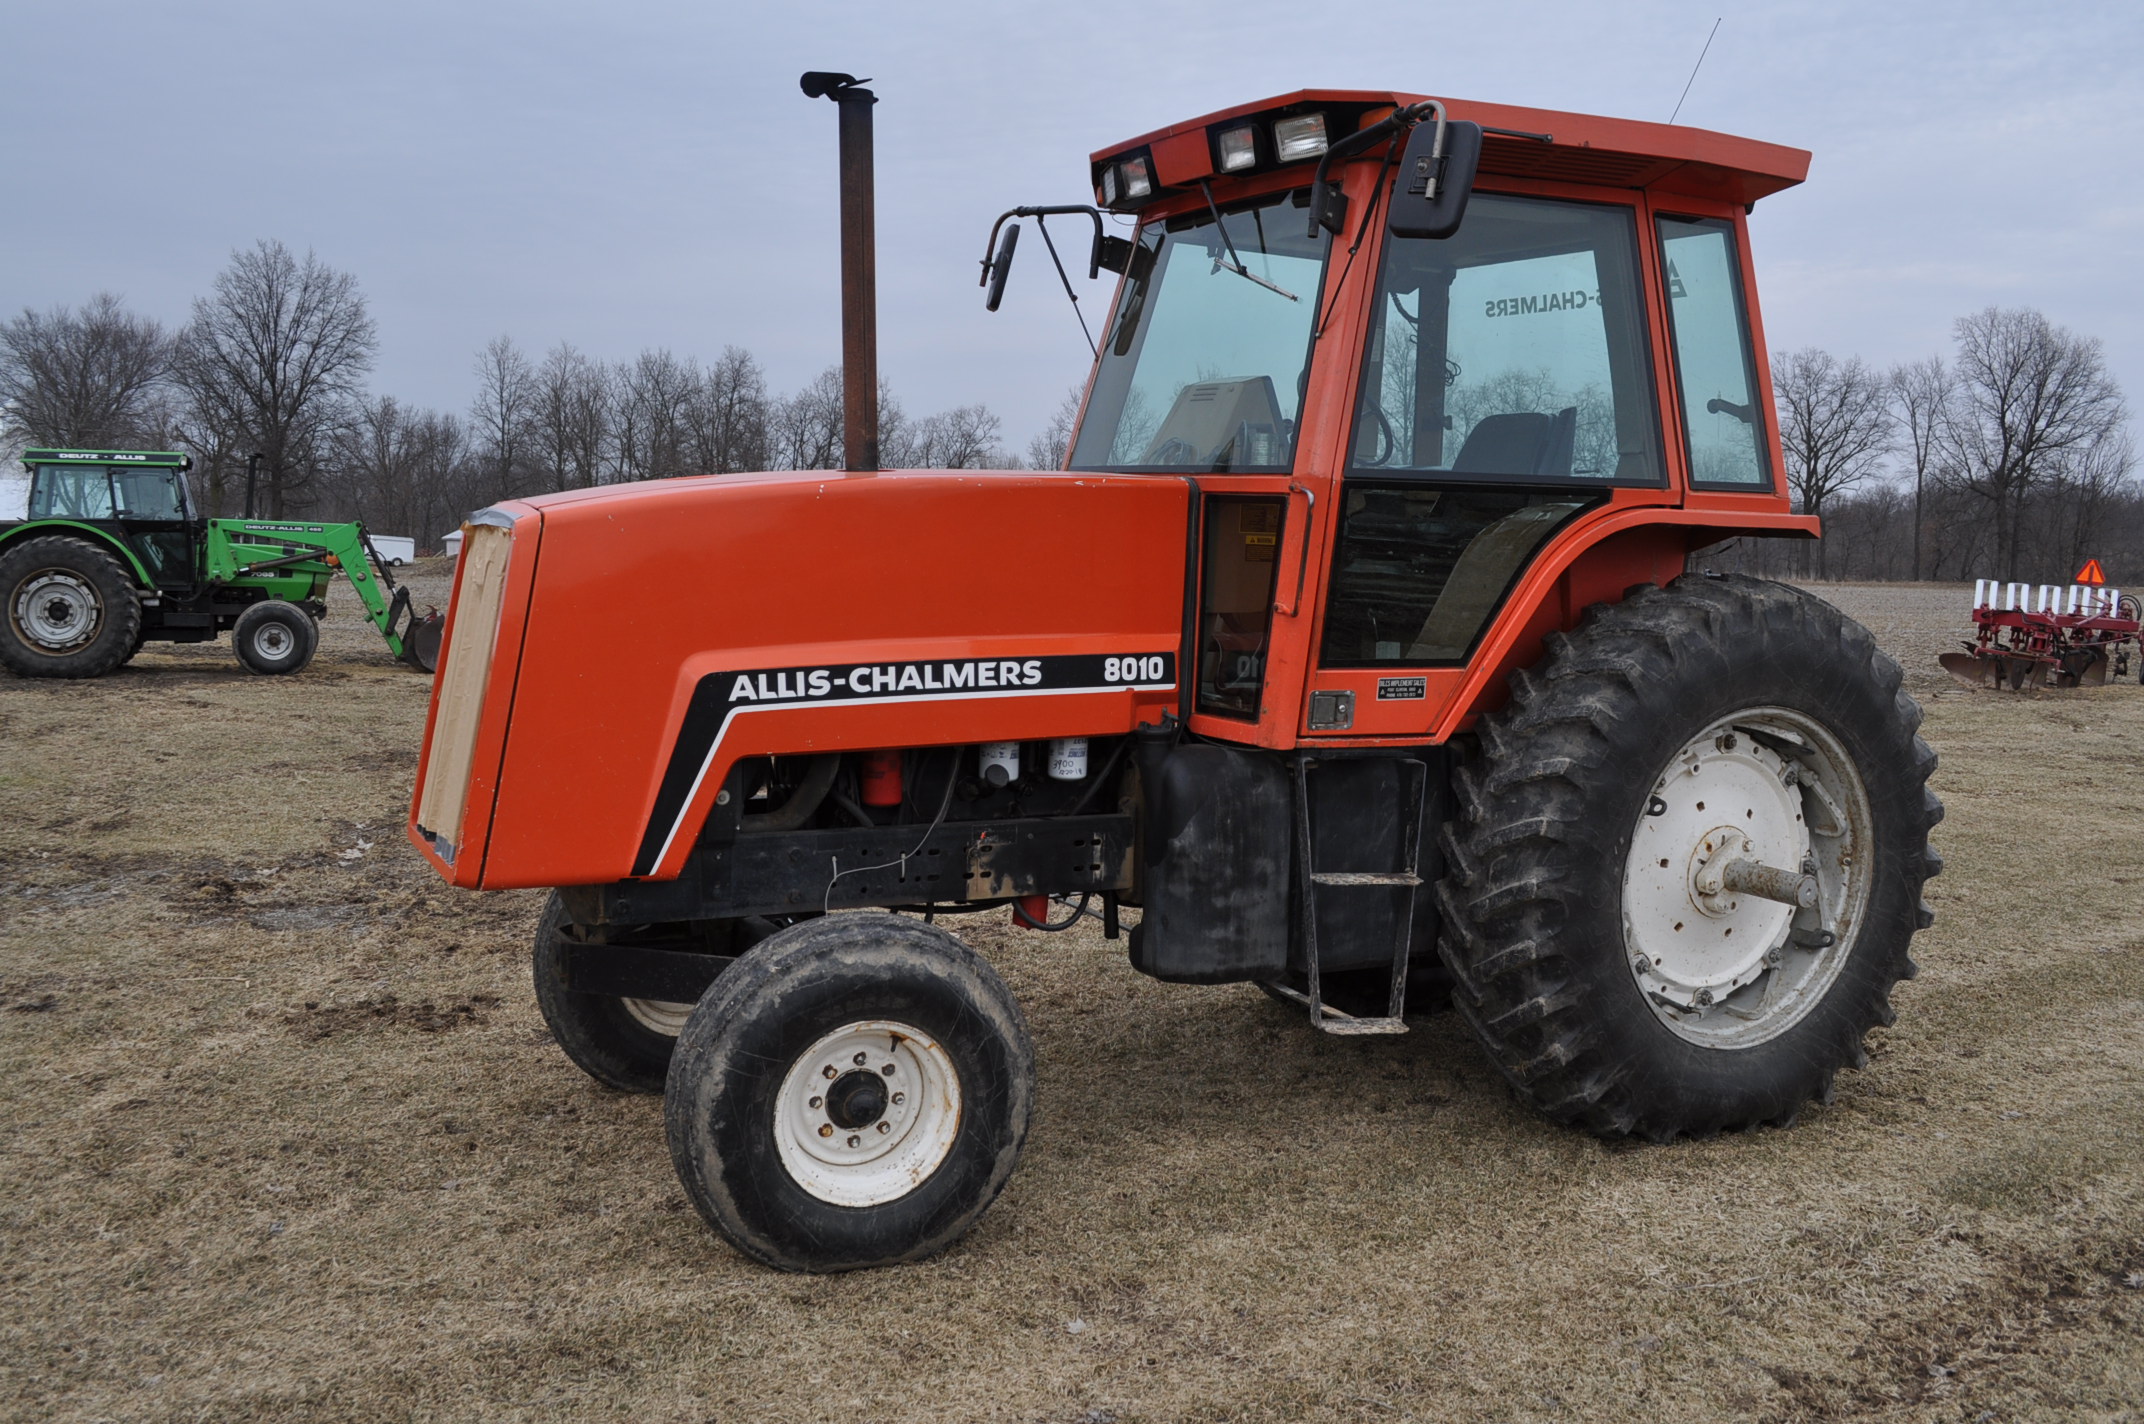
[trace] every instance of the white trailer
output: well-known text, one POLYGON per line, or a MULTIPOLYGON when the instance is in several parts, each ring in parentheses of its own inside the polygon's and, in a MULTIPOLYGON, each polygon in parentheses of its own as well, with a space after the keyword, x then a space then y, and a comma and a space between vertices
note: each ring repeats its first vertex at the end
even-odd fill
POLYGON ((368 535, 373 548, 381 560, 393 566, 402 566, 414 561, 417 555, 415 539, 410 537, 378 535, 368 535))

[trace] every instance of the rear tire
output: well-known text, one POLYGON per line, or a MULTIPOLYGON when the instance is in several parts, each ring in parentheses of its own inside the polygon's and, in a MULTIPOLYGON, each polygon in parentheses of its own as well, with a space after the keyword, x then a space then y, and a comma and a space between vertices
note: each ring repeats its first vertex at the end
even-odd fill
POLYGON ((82 678, 102 676, 128 661, 139 644, 143 616, 133 579, 115 556, 85 540, 64 536, 43 536, 16 543, 0 556, 0 664, 28 677, 82 678))
POLYGON ((679 1179, 705 1220, 744 1254, 778 1269, 824 1273, 920 1259, 941 1251, 968 1230, 994 1200, 1013 1171, 1029 1125, 1034 1091, 1033 1051, 1021 1015, 1005 985, 985 961, 945 931, 891 914, 863 913, 816 918, 781 931, 739 959, 703 996, 680 1039, 666 1090, 665 1121, 679 1179))
POLYGON ((1802 591, 1753 579, 1686 577, 1589 611, 1574 633, 1550 636, 1542 663, 1511 676, 1509 708, 1482 721, 1479 760, 1455 773, 1459 815, 1443 831, 1442 954, 1455 979, 1454 1003, 1517 1092, 1549 1117, 1606 1135, 1637 1134, 1661 1141, 1792 1120, 1808 1099, 1829 1100, 1838 1067, 1863 1064, 1867 1029, 1894 1021, 1888 992, 1914 973, 1909 939, 1933 920, 1919 892, 1941 864, 1926 842, 1943 809, 1925 787, 1937 757, 1915 734, 1921 711, 1900 689, 1901 671, 1859 624, 1802 591), (1706 867, 1724 855, 1817 878, 1822 903, 1811 911, 1706 884, 1706 867))
POLYGON ((297 673, 308 665, 317 649, 318 626, 302 608, 279 600, 268 600, 251 605, 239 616, 233 631, 233 648, 240 662, 252 672, 265 675, 285 675, 297 673))
POLYGON ((560 1048, 573 1063, 602 1085, 625 1093, 652 1094, 662 1092, 679 1034, 693 1005, 578 992, 566 987, 563 931, 571 924, 560 897, 554 890, 539 921, 534 941, 533 976, 539 1011, 560 1048))

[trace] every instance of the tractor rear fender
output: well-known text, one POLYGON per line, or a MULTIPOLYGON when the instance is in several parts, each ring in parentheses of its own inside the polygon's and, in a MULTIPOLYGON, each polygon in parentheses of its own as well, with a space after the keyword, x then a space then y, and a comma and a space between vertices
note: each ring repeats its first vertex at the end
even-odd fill
POLYGON ((1690 552, 1732 537, 1816 538, 1821 527, 1815 516, 1735 511, 1731 517, 1705 510, 1626 506, 1602 511, 1551 543, 1513 591, 1506 607, 1531 609, 1526 619, 1500 619, 1467 669, 1437 729, 1439 742, 1471 726, 1475 718, 1504 705, 1509 674, 1540 660, 1548 634, 1575 628, 1587 607, 1620 601, 1626 591, 1639 584, 1663 585, 1684 572, 1690 552))
POLYGON ((489 888, 594 884, 677 875, 731 767, 743 757, 1119 734, 1177 708, 1190 487, 1183 480, 1044 472, 924 471, 853 474, 810 472, 671 480, 545 497, 488 510, 464 540, 410 835, 453 884, 489 888))
POLYGON ((154 588, 154 581, 136 553, 112 534, 93 525, 70 520, 45 519, 22 524, 0 533, 0 550, 19 539, 62 534, 83 539, 113 552, 133 574, 140 589, 154 588))
POLYGON ((1549 634, 1574 628, 1589 605, 1619 602, 1627 590, 1639 584, 1663 585, 1684 572, 1690 552, 1732 537, 1814 538, 1819 526, 1816 518, 1755 510, 1716 511, 1633 503, 1605 505, 1580 517, 1550 540, 1518 577, 1478 647, 1463 665, 1408 670, 1404 681, 1415 683, 1403 701, 1383 696, 1393 668, 1314 668, 1308 685, 1316 692, 1352 692, 1354 714, 1348 731, 1338 735, 1309 726, 1310 697, 1304 697, 1295 728, 1281 730, 1281 747, 1299 742, 1331 746, 1440 743, 1470 728, 1476 718, 1503 705, 1510 673, 1539 661, 1549 634))

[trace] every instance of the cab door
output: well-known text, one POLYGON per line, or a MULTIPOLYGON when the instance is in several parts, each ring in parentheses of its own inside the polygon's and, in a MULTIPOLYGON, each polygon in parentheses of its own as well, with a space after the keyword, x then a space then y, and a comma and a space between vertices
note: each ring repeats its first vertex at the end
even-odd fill
POLYGON ((1577 200, 1557 185, 1536 184, 1524 193, 1475 193, 1460 231, 1446 239, 1388 238, 1381 255, 1342 470, 1333 505, 1316 657, 1298 731, 1306 738, 1423 738, 1458 697, 1487 635, 1502 617, 1528 618, 1534 610, 1510 608, 1512 590, 1552 541, 1610 503, 1669 502, 1637 204, 1577 200))

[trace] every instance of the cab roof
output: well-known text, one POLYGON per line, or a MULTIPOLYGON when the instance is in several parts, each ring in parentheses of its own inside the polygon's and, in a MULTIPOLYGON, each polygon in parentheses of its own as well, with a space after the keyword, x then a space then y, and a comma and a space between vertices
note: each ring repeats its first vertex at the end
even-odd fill
POLYGON ((78 464, 124 465, 189 469, 192 463, 189 456, 181 452, 92 450, 47 448, 25 449, 21 458, 24 466, 78 464))
POLYGON ((1747 205, 1805 180, 1811 155, 1807 151, 1692 127, 1391 91, 1306 89, 1226 109, 1163 128, 1095 152, 1090 158, 1097 171, 1108 161, 1151 147, 1157 184, 1165 188, 1191 185, 1214 175, 1208 132, 1216 125, 1252 116, 1280 116, 1327 110, 1338 121, 1331 130, 1334 139, 1382 116, 1389 109, 1439 97, 1451 119, 1478 122, 1486 131, 1480 173, 1676 193, 1747 205))

